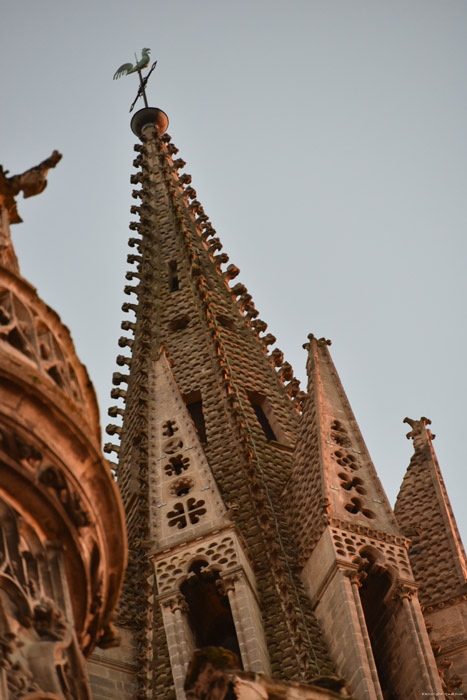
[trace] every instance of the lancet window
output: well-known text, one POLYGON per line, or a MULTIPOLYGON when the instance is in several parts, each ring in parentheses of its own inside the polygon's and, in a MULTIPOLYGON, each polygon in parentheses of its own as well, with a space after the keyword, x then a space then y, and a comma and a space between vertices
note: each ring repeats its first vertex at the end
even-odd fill
POLYGON ((206 443, 207 441, 206 425, 205 421, 203 403, 200 391, 194 391, 184 397, 186 405, 198 434, 199 438, 202 443, 206 443))
POLYGON ((389 690, 391 686, 391 680, 387 666, 389 639, 388 625, 392 612, 392 607, 388 599, 388 594, 393 585, 392 577, 387 567, 378 561, 379 556, 368 548, 364 548, 361 552, 363 568, 360 575, 361 585, 359 591, 366 624, 381 687, 385 700, 388 700, 393 697, 389 690))
POLYGON ((210 646, 222 647, 236 653, 241 663, 241 658, 238 639, 228 598, 218 572, 213 570, 203 561, 195 561, 190 568, 186 579, 181 587, 181 591, 186 601, 188 608, 188 620, 198 648, 210 646))
POLYGON ((169 291, 172 292, 178 291, 180 289, 180 285, 177 267, 177 261, 172 260, 168 264, 168 277, 169 291))
POLYGON ((248 391, 247 393, 250 404, 255 414, 257 420, 260 425, 267 440, 286 443, 287 441, 279 424, 275 417, 271 406, 267 398, 257 392, 248 391))

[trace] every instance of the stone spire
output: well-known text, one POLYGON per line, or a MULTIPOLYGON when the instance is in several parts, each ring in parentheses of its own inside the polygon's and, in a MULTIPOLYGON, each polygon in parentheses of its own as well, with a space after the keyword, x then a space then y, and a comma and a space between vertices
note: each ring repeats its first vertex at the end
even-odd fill
POLYGON ((420 420, 404 419, 412 427, 406 438, 413 440, 414 452, 400 489, 395 506, 395 513, 402 530, 410 539, 409 557, 417 584, 427 626, 446 693, 460 694, 459 688, 467 686, 467 560, 433 445, 434 436, 429 427, 431 421, 423 416, 420 420))
POLYGON ((382 700, 386 697, 404 698, 410 686, 417 692, 441 692, 441 684, 426 631, 407 554, 408 540, 402 536, 388 501, 385 495, 328 351, 329 341, 309 335, 308 349, 308 392, 294 456, 292 474, 287 486, 285 498, 291 531, 303 578, 339 673, 345 677, 354 696, 382 700))
MULTIPOLYGON (((379 531, 386 533, 389 539, 400 538, 400 533, 393 513, 370 457, 357 423, 329 353, 330 340, 309 335, 309 342, 304 346, 308 351, 307 371, 308 375, 308 397, 305 404, 294 460, 292 476, 286 489, 290 500, 291 526, 301 565, 305 564, 324 529, 330 524, 348 530, 358 530, 362 532, 379 531), (299 488, 303 483, 308 483, 307 489, 299 488)), ((341 545, 342 556, 351 557, 355 552, 355 547, 341 545)))
POLYGON ((419 596, 423 605, 429 605, 440 602, 467 592, 467 565, 466 556, 432 442, 435 437, 428 427, 432 422, 423 416, 419 421, 405 418, 404 422, 410 425, 411 429, 406 438, 413 440, 414 452, 400 489, 395 506, 395 513, 400 526, 411 540, 409 555, 413 571, 419 586, 419 596))
POLYGON ((310 680, 333 672, 313 611, 294 570, 295 562, 289 546, 281 495, 288 478, 303 394, 280 350, 267 350, 274 341, 244 284, 230 284, 240 271, 229 260, 191 185, 191 176, 180 172, 185 166, 169 136, 153 122, 142 126, 139 112, 138 127, 142 144, 135 147, 139 172, 130 179, 141 186, 132 193, 140 202, 131 209, 140 219, 129 226, 138 234, 129 240, 132 248, 126 293, 136 298, 123 306, 133 317, 121 325, 133 335, 120 338, 120 345, 132 353, 119 356, 118 363, 130 372, 115 374, 113 396, 125 400, 125 409, 117 406, 109 411, 114 416, 124 413, 122 426, 110 425, 107 432, 121 436, 121 446, 108 444, 105 449, 119 451, 118 477, 126 507, 131 549, 130 572, 120 621, 127 625, 138 619, 138 698, 148 698, 149 687, 157 687, 160 698, 172 697, 171 676, 178 696, 183 697, 183 680, 191 649, 198 638, 196 615, 190 607, 195 588, 201 597, 203 581, 213 581, 235 625, 229 629, 245 669, 276 674, 280 678, 310 680), (155 608, 147 602, 154 593, 158 596, 155 608), (147 582, 154 580, 154 592, 147 582))

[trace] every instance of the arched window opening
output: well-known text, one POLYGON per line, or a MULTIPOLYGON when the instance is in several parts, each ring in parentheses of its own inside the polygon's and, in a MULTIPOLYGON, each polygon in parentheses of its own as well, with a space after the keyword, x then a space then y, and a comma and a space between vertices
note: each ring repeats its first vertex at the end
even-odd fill
POLYGON ((208 568, 205 561, 196 561, 191 566, 186 580, 181 587, 181 591, 188 605, 188 619, 198 648, 212 646, 227 649, 235 653, 238 657, 241 668, 242 667, 239 645, 228 597, 224 592, 219 573, 208 568))
POLYGON ((387 569, 376 561, 376 557, 371 552, 365 551, 361 553, 365 563, 361 580, 362 584, 359 591, 367 629, 370 640, 382 692, 385 700, 397 700, 392 690, 390 657, 388 653, 390 642, 388 631, 388 623, 391 617, 391 606, 386 599, 392 586, 391 576, 387 569))

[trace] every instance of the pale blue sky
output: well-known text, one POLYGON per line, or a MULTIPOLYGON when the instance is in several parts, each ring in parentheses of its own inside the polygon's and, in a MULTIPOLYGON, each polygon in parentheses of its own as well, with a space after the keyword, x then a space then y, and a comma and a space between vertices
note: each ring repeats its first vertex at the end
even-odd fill
POLYGON ((333 339, 333 357, 388 495, 393 502, 411 453, 402 418, 431 417, 436 447, 459 523, 467 534, 465 433, 467 384, 465 365, 466 237, 467 5, 464 1, 440 0, 255 0, 224 3, 213 0, 78 2, 24 0, 9 4, 2 14, 1 45, 3 72, 0 162, 13 173, 23 171, 59 149, 64 156, 41 196, 18 204, 24 223, 13 229, 23 273, 70 328, 78 351, 98 390, 104 426, 117 348, 126 261, 133 153, 128 111, 138 83, 131 77, 113 82, 115 69, 147 45, 159 62, 149 87, 150 102, 168 112, 171 133, 202 203, 261 314, 299 377, 304 379, 305 354, 301 347, 310 331, 333 339))

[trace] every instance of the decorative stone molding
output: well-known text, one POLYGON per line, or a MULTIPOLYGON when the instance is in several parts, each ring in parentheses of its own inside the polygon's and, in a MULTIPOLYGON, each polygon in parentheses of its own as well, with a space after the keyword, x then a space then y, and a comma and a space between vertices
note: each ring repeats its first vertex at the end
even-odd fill
POLYGON ((422 606, 422 611, 428 613, 435 612, 433 611, 445 609, 458 604, 462 602, 467 601, 467 594, 463 594, 458 596, 452 597, 448 599, 442 600, 433 604, 422 606))
POLYGON ((329 526, 353 533, 358 533, 358 535, 368 537, 376 541, 400 546, 408 549, 410 545, 410 541, 408 538, 378 530, 362 524, 360 523, 351 523, 336 517, 331 517, 329 521, 329 526))
POLYGON ((51 693, 68 700, 89 700, 86 679, 74 629, 73 615, 67 600, 67 590, 62 586, 65 580, 63 560, 54 548, 49 548, 42 542, 41 533, 36 531, 11 507, 0 500, 0 535, 2 554, 0 565, 0 687, 3 679, 8 688, 8 697, 16 700, 31 692, 51 693))
POLYGON ((91 519, 88 510, 83 506, 81 498, 77 492, 69 483, 63 473, 59 468, 51 466, 45 466, 38 470, 37 478, 39 482, 53 491, 69 517, 73 523, 79 528, 85 527, 91 525, 91 519))
POLYGON ((393 599, 398 602, 402 602, 405 600, 411 601, 417 593, 417 589, 415 586, 411 586, 404 583, 398 582, 396 587, 392 594, 393 599))
POLYGON ((19 295, 10 289, 0 287, 0 340, 9 345, 13 350, 22 354, 27 360, 32 361, 63 391, 69 395, 76 402, 83 404, 83 392, 72 364, 67 362, 64 349, 56 334, 56 329, 52 330, 43 318, 37 316, 37 304, 30 305, 32 300, 19 295))
POLYGON ((158 589, 160 595, 178 588, 182 580, 187 576, 190 565, 197 559, 205 560, 208 565, 221 573, 229 571, 233 568, 237 568, 240 564, 238 553, 238 545, 235 541, 233 535, 221 531, 217 537, 204 540, 198 544, 194 543, 183 551, 162 560, 155 559, 155 570, 158 589))
POLYGON ((338 527, 332 527, 330 531, 334 545, 337 558, 343 560, 353 563, 358 562, 362 550, 366 547, 371 547, 383 557, 386 565, 391 568, 403 578, 412 578, 410 566, 408 558, 407 550, 404 546, 383 540, 377 537, 369 537, 362 533, 351 530, 343 530, 338 527))

